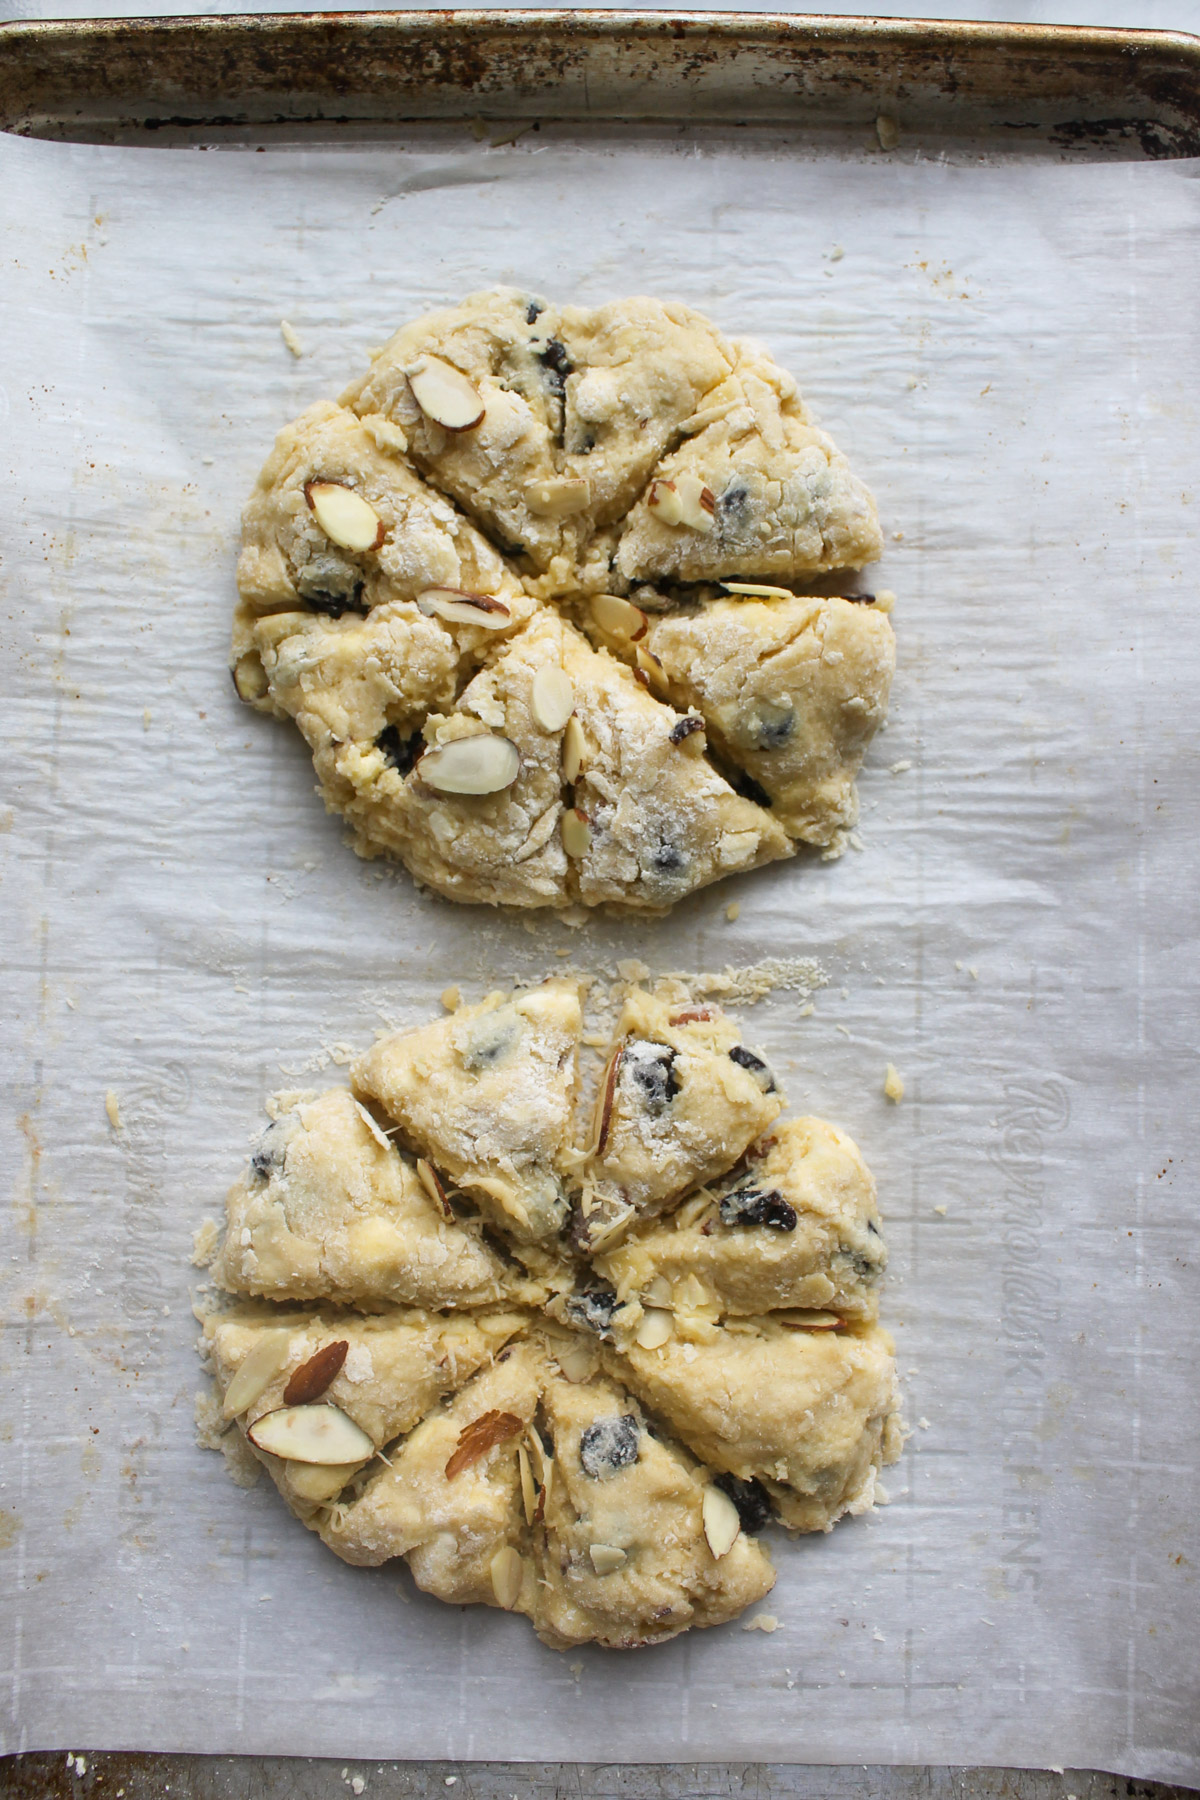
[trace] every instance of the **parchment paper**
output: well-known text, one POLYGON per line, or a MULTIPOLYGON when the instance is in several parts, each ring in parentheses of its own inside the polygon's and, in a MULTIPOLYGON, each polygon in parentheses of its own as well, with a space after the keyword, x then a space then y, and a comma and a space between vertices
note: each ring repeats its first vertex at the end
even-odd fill
POLYGON ((551 130, 494 150, 462 131, 355 153, 110 150, 0 141, 0 575, 7 683, 2 868, 10 1017, 1 1052, 14 1143, 0 1232, 0 1750, 70 1745, 363 1756, 1064 1764, 1200 1778, 1195 1379, 1200 1319, 1193 1156, 1196 1107, 1197 415, 1198 165, 988 166, 881 157, 814 161, 756 138, 577 143, 551 130), (431 1014, 449 981, 471 996, 563 964, 702 969, 812 953, 829 975, 811 1017, 783 990, 746 1017, 801 1108, 849 1127, 877 1173, 893 1256, 886 1300, 914 1431, 885 1508, 824 1538, 777 1543, 776 1634, 718 1630, 635 1655, 547 1652, 520 1619, 426 1601, 403 1573, 342 1567, 263 1487, 243 1493, 193 1440, 192 1230, 219 1207, 273 1087, 343 1079, 328 1049, 431 1014), (238 708, 224 664, 239 507, 280 423, 342 384, 399 320, 497 279, 588 302, 637 290, 677 295, 773 348, 880 497, 900 654, 891 723, 867 759, 860 849, 833 866, 805 859, 708 891, 661 923, 567 929, 454 909, 352 856, 318 802, 298 735, 238 708), (907 1083, 897 1108, 880 1091, 889 1059, 907 1083), (286 316, 307 352, 296 361, 280 339, 286 316))

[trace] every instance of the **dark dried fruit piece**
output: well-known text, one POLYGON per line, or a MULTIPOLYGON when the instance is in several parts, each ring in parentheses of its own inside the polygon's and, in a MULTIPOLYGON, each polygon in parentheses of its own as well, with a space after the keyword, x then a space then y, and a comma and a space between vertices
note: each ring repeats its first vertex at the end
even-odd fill
POLYGON ((720 1220, 727 1226, 762 1226, 789 1233, 797 1228, 797 1212, 777 1190, 764 1191, 746 1187, 727 1195, 719 1201, 720 1220))
POLYGON ((564 344, 556 338, 550 338, 544 350, 538 353, 537 358, 547 373, 547 384, 551 390, 560 400, 563 396, 565 380, 573 370, 574 366, 569 357, 564 344))
POLYGON ((656 847, 650 858, 650 866, 660 874, 673 874, 687 867, 686 857, 676 845, 665 840, 656 847))
POLYGON ((675 1070, 677 1052, 669 1046, 636 1039, 625 1045, 621 1075, 621 1087, 633 1093, 644 1110, 652 1117, 659 1117, 681 1089, 675 1070))
POLYGON ((445 1465, 445 1476, 451 1479, 478 1460, 491 1448, 523 1432, 525 1428, 523 1421, 514 1414, 493 1409, 479 1416, 460 1431, 456 1449, 445 1465))
POLYGON ((763 1092, 769 1094, 776 1091, 776 1084, 768 1065, 763 1059, 742 1045, 735 1045, 729 1052, 730 1059, 753 1075, 763 1092))
POLYGON ((298 1128, 298 1121, 294 1114, 275 1121, 264 1130, 252 1155, 250 1165, 254 1175, 263 1180, 270 1180, 273 1174, 282 1173, 288 1144, 298 1128))
POLYGON ((744 1481, 728 1473, 720 1473, 713 1477, 713 1482, 734 1504, 743 1530, 750 1536, 763 1528, 775 1517, 770 1495, 760 1481, 752 1477, 744 1481))
POLYGON ((564 1310, 569 1321, 580 1329, 587 1330, 603 1337, 609 1334, 614 1313, 619 1305, 615 1290, 600 1286, 574 1292, 565 1301, 564 1310))
POLYGON ((746 524, 753 509, 750 492, 746 484, 735 477, 716 500, 716 509, 719 527, 722 531, 729 530, 735 531, 746 524))
POLYGON ((282 1404, 286 1407, 312 1404, 324 1394, 343 1366, 349 1350, 348 1340, 340 1340, 324 1345, 293 1372, 284 1390, 282 1404))
POLYGON ((640 1426, 634 1415, 616 1415, 596 1421, 583 1432, 580 1441, 580 1462, 585 1472, 594 1479, 604 1479, 635 1463, 639 1456, 640 1426))
POLYGON ((672 728, 669 735, 669 741, 675 745, 681 744, 689 737, 697 732, 703 732, 705 728, 705 722, 702 718, 695 715, 687 715, 680 718, 672 728))

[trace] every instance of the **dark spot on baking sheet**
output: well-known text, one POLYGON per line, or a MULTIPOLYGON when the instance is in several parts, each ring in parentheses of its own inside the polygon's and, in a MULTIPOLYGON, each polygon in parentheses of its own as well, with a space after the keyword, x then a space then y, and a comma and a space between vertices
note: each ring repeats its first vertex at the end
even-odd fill
POLYGON ((765 1527, 775 1517, 770 1495, 760 1481, 753 1477, 743 1480, 727 1472, 715 1475, 713 1482, 735 1505, 743 1532, 752 1535, 765 1527))
POLYGON ((607 1418, 598 1419, 583 1432, 580 1439, 580 1462, 585 1472, 594 1479, 607 1479, 638 1460, 640 1433, 639 1421, 632 1415, 614 1415, 607 1418))
POLYGON ((402 734, 397 726, 392 725, 384 728, 375 741, 377 746, 383 753, 389 766, 395 767, 402 775, 406 775, 414 766, 423 742, 420 732, 415 731, 409 734, 402 734))
POLYGON ((659 1117, 680 1091, 680 1082, 675 1070, 677 1052, 669 1046, 634 1039, 625 1045, 620 1075, 620 1085, 627 1092, 632 1092, 642 1109, 652 1117, 659 1117))
POLYGON ((769 1067, 765 1061, 743 1045, 735 1045, 729 1052, 730 1059, 753 1075, 765 1094, 776 1092, 776 1084, 769 1067))
POLYGON ((751 1186, 729 1193, 719 1201, 719 1211, 722 1222, 728 1227, 764 1227, 785 1232, 795 1231, 797 1224, 797 1212, 777 1190, 760 1190, 751 1186))

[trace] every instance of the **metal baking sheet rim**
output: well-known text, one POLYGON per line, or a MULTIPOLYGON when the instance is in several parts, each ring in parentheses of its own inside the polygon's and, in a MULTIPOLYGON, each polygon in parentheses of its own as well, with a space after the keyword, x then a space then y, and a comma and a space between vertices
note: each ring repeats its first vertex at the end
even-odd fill
POLYGON ((350 12, 13 22, 0 27, 0 128, 22 135, 103 139, 116 131, 303 125, 398 124, 479 115, 500 119, 780 123, 817 130, 870 128, 880 109, 896 114, 908 130, 1157 158, 1200 155, 1200 37, 1182 33, 780 14, 463 10, 361 13, 350 12))

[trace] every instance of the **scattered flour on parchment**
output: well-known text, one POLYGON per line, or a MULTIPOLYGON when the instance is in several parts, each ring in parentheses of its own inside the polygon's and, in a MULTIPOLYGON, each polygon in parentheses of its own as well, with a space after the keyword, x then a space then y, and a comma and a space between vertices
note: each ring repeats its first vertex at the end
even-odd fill
POLYGON ((769 957, 743 967, 727 966, 723 973, 699 972, 680 972, 675 977, 695 992, 726 1000, 731 1003, 752 1005, 774 991, 792 992, 808 998, 815 990, 827 985, 828 977, 816 957, 769 957))

